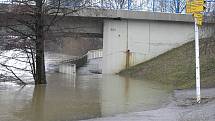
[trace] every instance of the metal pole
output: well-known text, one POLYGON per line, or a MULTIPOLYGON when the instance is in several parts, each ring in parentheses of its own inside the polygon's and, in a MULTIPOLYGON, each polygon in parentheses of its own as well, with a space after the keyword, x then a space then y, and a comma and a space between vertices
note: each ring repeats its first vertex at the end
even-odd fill
POLYGON ((197 18, 195 18, 195 47, 196 61, 196 91, 197 103, 200 103, 201 101, 200 86, 200 59, 199 54, 200 56, 199 51, 199 32, 197 22, 197 18))
POLYGON ((153 7, 152 11, 155 12, 155 0, 153 0, 153 7))
POLYGON ((179 13, 180 7, 180 1, 178 0, 176 0, 176 11, 174 12, 179 13))
POLYGON ((75 89, 76 87, 76 64, 73 64, 73 85, 75 89))
POLYGON ((132 9, 131 8, 131 0, 128 0, 128 10, 132 9))
POLYGON ((104 8, 104 4, 103 0, 101 0, 101 7, 104 8))

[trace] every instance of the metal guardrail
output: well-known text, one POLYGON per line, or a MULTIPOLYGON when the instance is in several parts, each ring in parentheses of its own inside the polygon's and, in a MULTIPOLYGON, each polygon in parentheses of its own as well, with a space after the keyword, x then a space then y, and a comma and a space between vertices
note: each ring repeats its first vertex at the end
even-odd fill
MULTIPOLYGON (((132 1, 134 0, 127 0, 121 7, 121 4, 113 1, 95 0, 87 1, 87 2, 83 0, 84 3, 79 2, 75 3, 72 1, 64 1, 61 3, 61 7, 66 8, 72 8, 76 7, 78 8, 82 6, 86 6, 88 8, 108 9, 115 9, 140 11, 162 12, 165 13, 185 13, 186 4, 186 0, 161 0, 163 1, 157 0, 150 0, 147 2, 144 0, 138 0, 132 1)), ((206 6, 207 6, 208 9, 206 10, 205 14, 214 13, 214 9, 213 9, 215 4, 215 0, 206 0, 207 2, 206 6)), ((22 4, 22 1, 29 1, 27 0, 0 0, 0 4, 22 4)), ((46 5, 55 6, 56 2, 57 1, 49 0, 44 0, 46 1, 46 5)), ((35 3, 31 1, 31 2, 28 3, 34 5, 35 3)))
MULTIPOLYGON (((84 5, 88 7, 89 8, 93 8, 110 9, 114 9, 129 10, 148 11, 157 12, 161 12, 160 8, 162 7, 161 4, 163 4, 165 4, 165 8, 162 8, 162 12, 179 13, 183 12, 185 8, 186 4, 185 0, 162 0, 162 1, 162 3, 160 3, 161 1, 157 0, 152 0, 147 2, 144 0, 128 0, 123 2, 117 1, 99 0, 91 0, 87 1, 83 0, 82 2, 80 1, 62 1, 61 6, 66 8, 70 8, 82 6, 84 5)), ((17 4, 22 3, 19 1, 26 1, 24 0, 0 0, 1 3, 4 4, 17 4)), ((56 6, 57 2, 53 0, 46 0, 46 3, 47 5, 56 6)))
POLYGON ((103 54, 103 50, 101 49, 97 49, 99 50, 92 50, 88 51, 87 56, 88 54, 88 60, 91 59, 102 58, 103 54))
POLYGON ((61 60, 60 65, 65 64, 75 64, 77 68, 82 66, 87 63, 87 54, 85 54, 76 58, 71 59, 62 61, 61 60))
POLYGON ((0 3, 3 4, 12 4, 12 0, 0 0, 0 3))
POLYGON ((90 59, 101 58, 102 56, 102 49, 97 49, 99 50, 91 50, 89 51, 85 54, 76 58, 65 60, 60 62, 60 65, 65 64, 74 64, 77 66, 75 67, 80 67, 87 63, 88 60, 90 59))
MULTIPOLYGON (((101 0, 86 0, 88 1, 83 0, 82 2, 76 1, 75 2, 70 0, 71 1, 62 1, 61 6, 67 8, 71 8, 83 6, 83 5, 89 8, 94 8, 109 9, 113 9, 130 10, 147 11, 154 11, 155 13, 156 9, 154 8, 160 8, 159 3, 161 1, 154 0, 148 1, 150 2, 145 2, 145 0, 135 0, 137 1, 129 0, 123 2, 123 3, 119 1, 115 1, 101 0), (150 5, 150 9, 149 7, 150 5)), ((19 4, 23 2, 21 1, 29 1, 27 0, 0 0, 0 3, 5 4, 19 4)), ((55 5, 59 3, 53 0, 45 0, 45 1, 47 5, 55 6, 57 6, 55 5)), ((175 0, 170 0, 164 0, 166 2, 164 3, 169 3, 171 1, 173 5, 173 1, 175 2, 175 0)), ((184 3, 185 0, 183 0, 179 2, 181 3, 179 4, 184 3)), ((185 6, 181 6, 179 7, 183 7, 185 6)), ((168 6, 168 4, 167 4, 165 5, 168 6)), ((176 7, 171 6, 174 8, 176 7)), ((180 0, 176 0, 177 1, 179 1, 180 0)), ((34 4, 36 3, 31 3, 34 4)))

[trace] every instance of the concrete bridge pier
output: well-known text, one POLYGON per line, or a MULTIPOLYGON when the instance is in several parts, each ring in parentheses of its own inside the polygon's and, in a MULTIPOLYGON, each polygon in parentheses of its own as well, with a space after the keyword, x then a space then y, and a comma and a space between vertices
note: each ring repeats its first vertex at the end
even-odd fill
MULTIPOLYGON (((167 14, 170 16, 167 18, 165 18, 161 15, 156 17, 155 14, 151 13, 153 17, 152 20, 142 19, 132 19, 110 20, 104 20, 103 43, 103 68, 102 72, 105 74, 110 74, 117 73, 126 68, 133 66, 151 59, 172 49, 180 46, 190 41, 194 40, 194 24, 191 19, 189 21, 185 19, 188 16, 184 15, 184 16, 173 14, 167 14)), ((201 34, 200 38, 208 37, 212 35, 214 31, 214 25, 209 24, 205 24, 205 25, 202 29, 200 34, 201 34)))

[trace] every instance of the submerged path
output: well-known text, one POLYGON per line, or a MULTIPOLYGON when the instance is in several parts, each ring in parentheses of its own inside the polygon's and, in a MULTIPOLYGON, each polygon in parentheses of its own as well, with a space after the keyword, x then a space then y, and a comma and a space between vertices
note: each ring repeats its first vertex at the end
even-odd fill
POLYGON ((171 103, 165 107, 159 109, 140 112, 131 113, 118 115, 111 117, 102 118, 87 120, 88 121, 214 121, 215 119, 215 88, 210 88, 212 89, 203 89, 202 91, 203 99, 201 104, 196 104, 195 101, 195 90, 175 90, 174 95, 171 103))

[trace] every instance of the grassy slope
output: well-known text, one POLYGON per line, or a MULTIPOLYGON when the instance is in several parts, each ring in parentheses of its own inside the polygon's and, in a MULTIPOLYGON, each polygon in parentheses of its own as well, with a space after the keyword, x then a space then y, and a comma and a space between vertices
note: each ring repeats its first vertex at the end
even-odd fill
MULTIPOLYGON (((148 80, 159 81, 168 84, 173 84, 174 87, 178 89, 190 88, 195 87, 195 60, 194 41, 193 41, 171 50, 161 55, 146 62, 137 65, 126 70, 121 71, 119 74, 122 75, 141 79, 143 78, 148 80)), ((201 77, 201 81, 202 87, 215 87, 215 43, 214 39, 210 38, 202 40, 201 39, 200 45, 201 77)))

